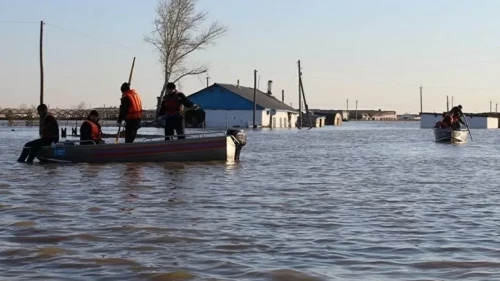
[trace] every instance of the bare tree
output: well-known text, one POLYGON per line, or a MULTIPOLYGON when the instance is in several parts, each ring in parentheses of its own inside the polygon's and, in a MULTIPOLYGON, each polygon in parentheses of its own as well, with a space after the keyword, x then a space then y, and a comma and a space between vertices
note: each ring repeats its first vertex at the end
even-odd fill
POLYGON ((210 45, 214 45, 216 40, 225 34, 228 30, 227 26, 222 25, 216 21, 210 24, 206 29, 199 31, 200 27, 206 19, 208 14, 207 12, 196 12, 196 6, 197 0, 159 0, 156 9, 157 17, 154 22, 155 28, 150 35, 145 37, 145 42, 152 44, 160 54, 160 59, 163 69, 164 81, 157 105, 158 108, 165 92, 167 83, 170 82, 176 83, 185 76, 198 75, 208 72, 208 66, 203 64, 187 67, 185 60, 190 54, 197 50, 204 50, 210 45))
POLYGON ((72 107, 74 107, 74 109, 81 110, 85 109, 87 108, 87 104, 86 103, 82 101, 83 102, 81 102, 77 105, 72 107))
POLYGON ((26 103, 22 103, 19 107, 19 109, 23 109, 22 110, 29 108, 28 107, 26 103))

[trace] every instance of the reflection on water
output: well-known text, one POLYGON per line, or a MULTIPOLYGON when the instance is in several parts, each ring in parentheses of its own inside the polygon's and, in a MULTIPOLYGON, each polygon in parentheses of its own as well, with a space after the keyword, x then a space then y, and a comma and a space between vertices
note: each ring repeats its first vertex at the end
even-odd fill
MULTIPOLYGON (((0 209, 2 216, 0 235, 0 280, 474 280, 500 280, 498 227, 500 223, 498 178, 497 171, 500 164, 498 130, 474 130, 474 141, 462 146, 434 144, 432 131, 419 129, 417 123, 349 122, 340 127, 306 130, 250 131, 239 163, 196 163, 74 164, 26 165, 15 162, 23 144, 36 136, 36 128, 0 127, 0 209)), ((141 129, 143 133, 158 133, 151 129, 141 129)))

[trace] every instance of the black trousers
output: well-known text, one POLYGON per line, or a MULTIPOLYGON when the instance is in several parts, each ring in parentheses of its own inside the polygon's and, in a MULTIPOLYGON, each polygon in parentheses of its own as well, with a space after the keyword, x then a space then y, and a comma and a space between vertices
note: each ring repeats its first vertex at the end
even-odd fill
POLYGON ((183 117, 179 117, 175 116, 177 117, 172 117, 165 119, 165 125, 164 130, 165 136, 165 140, 170 140, 174 138, 170 137, 167 137, 174 135, 174 130, 177 135, 183 135, 176 138, 179 139, 185 139, 185 136, 183 136, 185 134, 185 128, 184 119, 183 117))
POLYGON ((54 142, 58 142, 58 139, 50 138, 41 138, 26 143, 20 156, 18 159, 18 162, 24 162, 28 157, 27 161, 28 163, 32 163, 39 149, 43 146, 49 146, 54 142))
POLYGON ((140 119, 132 119, 128 120, 125 120, 126 124, 125 125, 125 143, 133 143, 137 135, 137 132, 140 127, 140 119))

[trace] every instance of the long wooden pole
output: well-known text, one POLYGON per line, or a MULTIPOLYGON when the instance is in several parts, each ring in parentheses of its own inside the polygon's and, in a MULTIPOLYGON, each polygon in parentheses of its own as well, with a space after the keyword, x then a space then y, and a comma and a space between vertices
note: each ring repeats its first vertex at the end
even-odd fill
POLYGON ((257 70, 254 70, 254 81, 253 98, 253 127, 254 129, 257 128, 256 119, 256 99, 257 81, 257 70))
MULTIPOLYGON (((134 68, 135 64, 136 57, 134 57, 133 60, 130 72, 128 81, 129 85, 131 84, 133 73, 134 68)), ((119 137, 121 129, 122 123, 120 123, 119 126, 115 141, 116 144, 120 143, 119 142, 119 137)))
POLYGON ((43 56, 43 29, 44 23, 42 20, 40 23, 40 36, 39 49, 40 69, 40 104, 43 104, 44 102, 44 75, 43 56))

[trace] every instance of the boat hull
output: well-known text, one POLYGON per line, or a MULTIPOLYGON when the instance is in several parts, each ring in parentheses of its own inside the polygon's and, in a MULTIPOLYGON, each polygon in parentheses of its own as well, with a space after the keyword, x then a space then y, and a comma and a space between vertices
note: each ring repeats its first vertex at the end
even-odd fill
POLYGON ((108 144, 90 145, 79 145, 78 142, 61 143, 51 146, 46 146, 41 148, 36 157, 43 162, 94 163, 133 162, 181 162, 192 161, 196 162, 205 161, 238 161, 241 148, 246 144, 233 135, 222 135, 209 137, 191 138, 176 140, 137 141, 133 143, 108 144))
POLYGON ((457 130, 447 129, 433 128, 435 137, 435 141, 441 143, 466 143, 469 135, 469 132, 466 130, 457 130))

